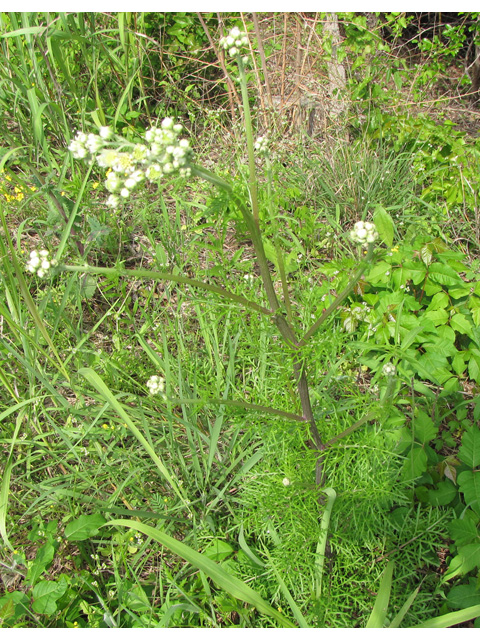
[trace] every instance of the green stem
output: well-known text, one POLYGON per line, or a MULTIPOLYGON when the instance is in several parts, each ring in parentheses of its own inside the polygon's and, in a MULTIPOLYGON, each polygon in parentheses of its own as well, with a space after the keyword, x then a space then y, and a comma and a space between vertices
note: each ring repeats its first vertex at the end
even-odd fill
POLYGON ((379 416, 377 411, 371 411, 344 431, 336 436, 330 440, 325 444, 325 448, 329 447, 334 444, 341 439, 352 433, 366 423, 379 416))
POLYGON ((241 296, 233 293, 221 287, 209 284, 185 277, 166 272, 151 271, 146 269, 127 269, 115 267, 96 267, 88 265, 79 266, 73 265, 63 265, 61 268, 65 271, 109 276, 113 275, 164 281, 167 280, 200 288, 214 293, 228 299, 241 304, 246 307, 266 315, 272 315, 268 309, 241 296))
POLYGON ((372 258, 374 249, 374 245, 372 242, 368 247, 367 255, 361 264, 354 277, 341 293, 336 298, 333 302, 322 314, 298 343, 298 348, 302 348, 315 333, 323 323, 340 305, 348 296, 354 288, 367 268, 372 258))
POLYGON ((176 403, 181 404, 213 404, 236 407, 257 411, 274 415, 299 422, 306 422, 305 417, 300 415, 266 406, 235 400, 227 400, 210 398, 206 399, 199 399, 167 398, 168 401, 174 404, 176 403))
POLYGON ((259 211, 257 195, 257 184, 255 162, 254 149, 253 132, 247 85, 245 70, 242 58, 239 54, 236 59, 238 65, 244 115, 245 129, 248 153, 249 173, 249 188, 252 206, 253 215, 256 225, 259 226, 259 211))
POLYGON ((239 196, 235 195, 231 185, 213 173, 201 167, 194 165, 192 168, 192 175, 199 177, 228 192, 241 213, 248 228, 255 251, 260 272, 266 293, 272 312, 277 312, 280 308, 271 277, 264 249, 259 226, 255 222, 253 217, 241 200, 239 196))

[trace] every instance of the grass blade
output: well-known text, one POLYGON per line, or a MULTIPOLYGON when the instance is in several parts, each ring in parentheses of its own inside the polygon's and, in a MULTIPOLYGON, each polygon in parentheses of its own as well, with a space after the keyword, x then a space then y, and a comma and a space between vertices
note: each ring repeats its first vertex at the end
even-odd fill
POLYGON ((138 531, 158 542, 166 547, 171 551, 202 571, 220 587, 236 598, 255 606, 259 612, 269 616, 284 627, 295 629, 295 625, 279 612, 268 604, 259 594, 237 578, 226 571, 218 564, 178 540, 150 526, 131 520, 112 520, 105 525, 127 527, 138 531))
POLYGON ((476 605, 462 610, 446 614, 438 617, 432 618, 412 628, 446 628, 466 622, 480 616, 480 605, 476 605))
POLYGON ((109 403, 127 425, 133 434, 142 445, 159 470, 161 474, 170 485, 185 507, 188 507, 188 502, 182 493, 178 484, 170 474, 164 464, 160 459, 144 436, 135 425, 128 414, 97 373, 91 369, 87 368, 83 368, 79 370, 79 374, 86 378, 103 398, 109 403))
POLYGON ((394 564, 394 561, 389 561, 382 577, 379 589, 372 612, 366 625, 366 628, 383 628, 385 622, 390 596, 394 564))

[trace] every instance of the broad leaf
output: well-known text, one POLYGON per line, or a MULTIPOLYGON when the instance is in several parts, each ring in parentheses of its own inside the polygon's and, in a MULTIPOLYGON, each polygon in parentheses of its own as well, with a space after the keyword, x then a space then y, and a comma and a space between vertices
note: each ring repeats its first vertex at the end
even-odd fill
POLYGON ((477 587, 476 580, 473 578, 469 578, 469 583, 455 586, 450 590, 447 596, 447 602, 450 607, 454 609, 460 609, 477 605, 480 605, 480 591, 477 587))
POLYGON ((464 471, 458 475, 458 481, 460 489, 464 495, 465 501, 468 506, 473 509, 476 513, 480 513, 480 472, 464 471))
POLYGON ((426 453, 422 447, 414 447, 407 456, 403 466, 403 477, 407 480, 412 480, 417 478, 425 472, 427 467, 427 457, 426 453))
POLYGON ((440 506, 444 506, 448 504, 456 497, 458 492, 456 487, 454 486, 452 482, 447 480, 437 484, 437 488, 428 491, 428 501, 431 505, 436 507, 440 506))
POLYGON ((480 465, 480 428, 475 425, 465 431, 459 451, 459 459, 473 469, 480 465))
POLYGON ((391 247, 393 243, 394 233, 394 225, 393 221, 391 217, 383 207, 379 205, 375 209, 373 219, 381 241, 385 243, 389 247, 391 247))
POLYGON ((448 525, 448 530, 450 535, 455 542, 456 546, 459 547, 466 545, 478 540, 480 544, 480 538, 476 522, 478 521, 478 517, 472 511, 468 510, 463 518, 452 520, 448 525))
POLYGON ((460 333, 468 335, 469 337, 473 339, 472 325, 465 315, 457 313, 451 317, 450 322, 450 326, 454 329, 460 333))
POLYGON ((453 558, 447 571, 444 576, 443 580, 447 581, 458 575, 464 575, 470 571, 480 566, 480 544, 476 543, 472 543, 458 549, 458 555, 453 558))
POLYGON ((412 420, 412 430, 416 441, 421 443, 426 444, 434 438, 435 438, 438 432, 438 427, 435 427, 434 423, 430 417, 423 411, 419 410, 416 414, 414 420, 412 420))
POLYGON ((89 539, 92 536, 97 534, 99 529, 106 521, 104 517, 100 514, 95 514, 91 515, 83 515, 69 523, 65 529, 65 536, 71 541, 81 541, 89 539))
POLYGON ((57 601, 65 592, 67 588, 67 583, 65 579, 61 579, 59 582, 53 581, 42 581, 35 586, 33 590, 33 609, 36 613, 50 615, 56 611, 57 607, 57 601))

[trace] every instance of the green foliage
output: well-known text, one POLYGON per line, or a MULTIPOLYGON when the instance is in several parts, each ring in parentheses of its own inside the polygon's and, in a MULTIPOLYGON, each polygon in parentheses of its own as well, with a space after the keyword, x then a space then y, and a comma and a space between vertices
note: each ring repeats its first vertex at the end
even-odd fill
MULTIPOLYGON (((452 244, 453 235, 470 229, 471 247, 477 238, 478 146, 447 123, 393 113, 393 95, 409 85, 408 64, 399 58, 385 68, 384 57, 411 25, 406 14, 381 14, 373 33, 364 14, 341 14, 345 38, 336 53, 351 64, 350 89, 358 118, 349 145, 288 144, 288 163, 273 153, 258 184, 258 207, 243 178, 229 186, 235 171, 230 164, 209 178, 225 192, 212 194, 204 185, 171 178, 160 194, 145 189, 119 213, 105 212, 98 175, 74 165, 64 151, 74 129, 109 124, 131 142, 159 116, 177 115, 198 133, 213 126, 213 115, 199 119, 205 104, 224 105, 226 83, 198 14, 180 13, 0 14, 1 100, 4 135, 0 196, 6 205, 0 251, 2 338, 0 342, 0 399, 1 443, 7 453, 0 489, 1 574, 7 588, 0 600, 0 617, 6 627, 107 627, 418 626, 460 624, 480 614, 476 575, 480 566, 479 404, 472 399, 480 382, 480 286, 477 264, 452 244), (65 264, 45 280, 24 275, 26 240, 45 244, 65 264), (308 377, 313 413, 325 444, 320 457, 330 489, 322 490, 314 480, 319 461, 308 422, 300 413, 299 372, 308 377), (359 219, 375 221, 382 248, 356 251, 347 240, 350 226, 359 219), (165 397, 150 396, 144 384, 152 374, 164 377, 165 397), (270 267, 278 310, 255 272, 255 251, 263 282, 270 267), (438 550, 448 543, 447 572, 440 578, 438 550), (286 324, 300 342, 278 340, 286 324), (251 203, 261 236, 245 203, 251 203)), ((448 40, 447 59, 456 57, 468 34, 455 26, 420 47, 431 56, 412 92, 447 65, 439 49, 448 40)), ((236 15, 201 14, 210 35, 243 22, 236 15)), ((259 121, 245 127, 249 153, 259 121)), ((265 39, 265 50, 273 55, 276 42, 265 39)))

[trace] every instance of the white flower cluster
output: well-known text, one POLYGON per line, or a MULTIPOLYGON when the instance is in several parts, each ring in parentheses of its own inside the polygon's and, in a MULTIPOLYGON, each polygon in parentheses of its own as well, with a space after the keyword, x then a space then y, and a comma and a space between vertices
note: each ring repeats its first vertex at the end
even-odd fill
POLYGON ((107 169, 106 189, 111 193, 106 204, 116 209, 124 199, 128 198, 137 185, 145 179, 153 182, 164 176, 177 172, 183 177, 189 177, 191 173, 191 161, 193 153, 187 139, 178 139, 183 127, 179 124, 175 124, 171 118, 165 118, 159 127, 153 127, 144 133, 146 144, 133 145, 122 138, 116 137, 117 148, 107 147, 107 140, 113 136, 110 127, 101 127, 99 135, 78 132, 75 138, 68 147, 74 157, 80 159, 89 158, 92 164, 95 160, 99 166, 107 169), (131 151, 118 150, 129 146, 131 151))
POLYGON ((383 367, 382 371, 385 376, 394 376, 396 373, 396 368, 393 364, 389 363, 386 363, 383 367))
POLYGON ((286 487, 290 485, 291 483, 289 479, 285 477, 282 481, 282 484, 286 487))
POLYGON ((377 233, 374 223, 360 221, 354 224, 354 228, 350 231, 350 236, 353 241, 362 245, 374 243, 378 237, 378 231, 377 233))
POLYGON ((163 394, 165 386, 165 381, 162 377, 154 375, 147 381, 146 385, 149 389, 151 395, 163 394))
POLYGON ((267 153, 269 140, 266 136, 260 136, 256 141, 254 145, 255 149, 257 150, 259 154, 263 154, 267 153))
POLYGON ((30 253, 30 258, 26 265, 26 269, 32 273, 36 273, 42 279, 49 271, 52 267, 56 265, 56 260, 49 258, 49 253, 46 249, 38 251, 35 250, 30 253))
MULTIPOLYGON (((239 31, 238 27, 234 27, 229 33, 229 35, 220 39, 220 45, 223 49, 228 50, 228 52, 231 57, 235 57, 241 54, 241 49, 247 47, 249 43, 247 33, 239 31)), ((248 64, 248 56, 244 56, 242 60, 244 64, 248 64)))

